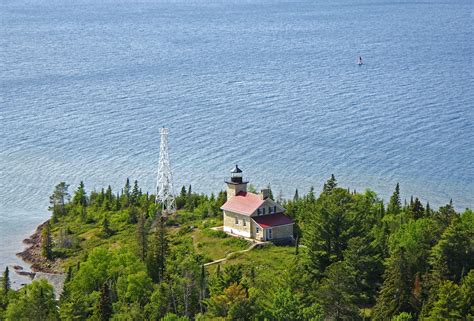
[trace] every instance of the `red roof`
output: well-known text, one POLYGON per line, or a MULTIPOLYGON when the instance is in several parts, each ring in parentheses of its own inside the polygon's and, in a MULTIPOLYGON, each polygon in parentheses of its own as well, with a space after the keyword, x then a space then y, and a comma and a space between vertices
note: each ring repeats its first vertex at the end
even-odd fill
POLYGON ((264 202, 259 195, 253 193, 247 192, 239 192, 237 195, 229 199, 221 208, 223 210, 239 213, 239 214, 250 215, 254 212, 261 206, 264 202))
POLYGON ((275 214, 271 214, 262 216, 252 217, 252 218, 260 227, 265 228, 278 226, 283 225, 294 224, 293 220, 284 214, 282 213, 277 213, 275 214))

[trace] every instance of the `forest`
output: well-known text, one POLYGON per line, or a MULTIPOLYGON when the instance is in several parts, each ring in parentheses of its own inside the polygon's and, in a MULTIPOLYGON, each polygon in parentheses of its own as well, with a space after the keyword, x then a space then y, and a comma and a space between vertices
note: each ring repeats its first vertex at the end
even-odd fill
POLYGON ((302 320, 472 320, 474 316, 474 212, 469 209, 457 213, 451 201, 435 210, 415 196, 403 201, 398 183, 388 201, 381 200, 374 191, 355 192, 340 186, 332 175, 324 185, 319 196, 312 189, 303 196, 296 190, 293 199, 277 199, 296 222, 294 245, 269 245, 243 252, 252 244, 211 228, 222 224, 221 206, 226 200, 226 192, 206 195, 193 192, 191 186, 182 188, 176 200, 178 213, 168 217, 160 215, 160 206, 155 204, 155 196, 141 191, 138 182, 127 179, 123 188, 114 192, 111 187, 88 192, 83 182, 71 192, 64 181, 55 187, 50 198, 51 218, 41 231, 41 268, 66 273, 65 285, 58 301, 55 297, 53 287, 44 280, 38 280, 16 291, 11 288, 11 272, 7 268, 1 277, 0 302, 0 320, 302 320), (227 261, 217 264, 206 264, 227 256, 227 261))

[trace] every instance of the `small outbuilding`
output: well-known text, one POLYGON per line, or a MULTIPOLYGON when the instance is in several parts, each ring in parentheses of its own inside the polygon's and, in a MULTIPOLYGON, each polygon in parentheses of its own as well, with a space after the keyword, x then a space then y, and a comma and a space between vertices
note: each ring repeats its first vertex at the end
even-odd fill
POLYGON ((243 172, 237 165, 231 171, 231 179, 226 181, 227 187, 227 201, 221 208, 223 212, 224 231, 228 233, 262 241, 289 241, 293 240, 293 233, 294 221, 284 213, 284 208, 269 197, 269 189, 264 189, 258 194, 247 192, 247 186, 248 182, 243 180, 243 172))

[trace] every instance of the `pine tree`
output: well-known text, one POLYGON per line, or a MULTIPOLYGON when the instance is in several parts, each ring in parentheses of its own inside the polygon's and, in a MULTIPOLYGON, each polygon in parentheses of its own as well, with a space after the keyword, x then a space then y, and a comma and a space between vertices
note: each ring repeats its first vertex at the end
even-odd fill
POLYGON ((374 308, 374 320, 388 320, 402 312, 416 312, 414 305, 414 299, 412 295, 412 286, 414 283, 414 277, 409 263, 406 257, 404 249, 401 248, 391 256, 389 265, 386 270, 383 285, 378 297, 377 302, 374 308))
POLYGON ((307 201, 311 203, 314 203, 316 200, 314 191, 314 187, 312 186, 311 186, 309 191, 307 195, 306 196, 307 201))
POLYGON ((51 235, 51 231, 49 223, 46 223, 43 228, 42 233, 42 240, 41 244, 42 250, 42 254, 46 259, 50 260, 53 258, 53 254, 52 247, 53 247, 51 235))
POLYGON ((423 217, 425 213, 425 210, 419 199, 416 197, 411 207, 411 212, 414 219, 418 219, 423 217))
POLYGON ((335 174, 331 174, 331 176, 324 185, 323 188, 323 193, 329 194, 330 193, 334 190, 333 189, 337 187, 337 181, 334 175, 335 174))
POLYGON ((313 211, 309 213, 305 227, 305 245, 307 245, 311 271, 316 278, 320 278, 326 267, 335 262, 343 259, 343 252, 346 248, 350 238, 357 235, 360 231, 361 227, 357 226, 359 222, 354 218, 354 202, 355 198, 344 189, 336 189, 329 193, 322 193, 313 211))
POLYGON ((293 199, 294 201, 298 201, 299 200, 299 196, 298 189, 296 189, 295 192, 293 199))
POLYGON ((439 208, 438 212, 435 213, 435 217, 442 225, 446 227, 450 224, 453 219, 458 217, 458 216, 451 203, 439 208))
POLYGON ((120 197, 118 193, 117 193, 115 197, 115 202, 114 209, 115 211, 119 211, 121 208, 120 197))
POLYGON ((137 206, 139 202, 139 197, 140 199, 141 193, 138 185, 138 181, 136 179, 134 182, 134 186, 132 191, 130 201, 132 205, 137 206))
POLYGON ((7 295, 9 290, 11 286, 10 278, 9 273, 9 269, 7 265, 3 274, 2 283, 2 289, 5 296, 7 295))
POLYGON ((112 303, 109 286, 108 286, 107 282, 104 282, 101 288, 100 293, 99 301, 97 307, 98 315, 100 320, 103 321, 108 321, 112 315, 113 312, 112 307, 112 303))
POLYGON ((145 261, 147 253, 147 232, 145 224, 145 219, 144 215, 140 215, 138 220, 137 229, 137 235, 138 251, 138 255, 142 261, 145 261))
POLYGON ((379 221, 383 221, 382 220, 385 215, 385 207, 383 201, 381 201, 380 204, 379 217, 379 221))
POLYGON ((83 182, 84 181, 81 181, 78 188, 75 193, 72 201, 74 205, 79 205, 84 207, 87 206, 87 195, 85 190, 85 186, 83 182))
POLYGON ((190 184, 188 190, 187 194, 186 207, 186 208, 189 212, 193 212, 194 208, 194 202, 192 192, 192 188, 190 184))
POLYGON ((138 211, 136 207, 132 206, 128 209, 129 218, 128 216, 128 222, 131 224, 136 224, 138 220, 137 213, 138 211))
POLYGON ((456 217, 452 219, 451 224, 446 228, 437 244, 432 248, 431 253, 430 262, 433 267, 433 273, 441 279, 449 279, 456 282, 460 281, 464 275, 474 267, 474 230, 466 217, 466 222, 462 222, 464 217, 456 217))
POLYGON ((425 215, 426 217, 430 217, 432 213, 431 214, 431 210, 430 207, 429 202, 427 202, 425 211, 425 215))
POLYGON ((147 257, 147 266, 148 272, 150 276, 155 283, 159 283, 163 278, 165 270, 167 256, 169 252, 169 248, 167 232, 164 224, 164 220, 161 216, 159 224, 154 233, 152 242, 151 242, 147 257))
POLYGON ((110 223, 109 222, 107 214, 106 216, 105 214, 102 223, 102 232, 105 237, 108 237, 113 234, 111 233, 113 232, 110 227, 110 223))
POLYGON ((187 194, 186 187, 183 185, 180 192, 180 197, 184 199, 185 199, 187 194))
POLYGON ((401 205, 400 192, 399 183, 397 183, 395 190, 390 199, 389 203, 387 207, 387 213, 396 215, 400 213, 401 209, 401 205))
POLYGON ((330 265, 325 272, 325 276, 321 283, 321 285, 317 292, 316 296, 318 303, 320 303, 326 314, 334 317, 334 320, 351 320, 353 316, 358 313, 358 309, 355 303, 356 301, 356 290, 354 274, 355 274, 343 261, 339 261, 330 265))
POLYGON ((464 277, 461 284, 461 288, 463 299, 463 315, 467 316, 468 320, 469 318, 474 319, 474 269, 471 269, 469 273, 464 277))
POLYGON ((432 320, 461 320, 463 316, 463 294, 459 286, 452 281, 446 280, 439 288, 437 292, 437 296, 438 300, 434 304, 433 308, 431 311, 430 316, 432 320))
POLYGON ((130 196, 131 198, 130 190, 131 186, 130 185, 130 181, 127 177, 125 185, 123 189, 122 198, 122 207, 128 207, 130 204, 130 196))

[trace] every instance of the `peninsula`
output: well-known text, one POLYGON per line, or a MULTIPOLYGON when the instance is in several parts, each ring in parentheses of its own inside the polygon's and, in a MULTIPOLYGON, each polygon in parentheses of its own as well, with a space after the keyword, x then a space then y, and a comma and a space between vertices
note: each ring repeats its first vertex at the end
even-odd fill
MULTIPOLYGON (((241 183, 231 184, 227 191, 209 195, 198 194, 184 185, 176 199, 176 214, 166 216, 161 214, 162 206, 155 202, 155 195, 143 192, 137 182, 128 180, 118 193, 109 187, 88 193, 82 182, 69 197, 69 187, 64 181, 56 186, 51 197, 51 219, 40 226, 31 240, 31 247, 19 255, 32 264, 34 270, 66 274, 64 287, 58 301, 51 285, 46 280, 38 280, 18 291, 9 290, 8 269, 2 276, 3 290, 0 295, 0 317, 9 320, 16 320, 22 317, 37 320, 77 319, 82 320, 249 320, 263 318, 270 320, 304 320, 341 319, 406 320, 446 318, 468 318, 473 315, 474 253, 474 213, 468 209, 458 214, 450 203, 435 210, 415 197, 402 203, 398 184, 389 202, 383 202, 374 191, 356 192, 337 185, 336 177, 330 176, 318 196, 313 188, 304 196, 296 189, 293 199, 273 201, 272 188, 266 188, 261 215, 250 216, 258 225, 245 224, 253 229, 283 212, 293 227, 289 242, 275 244, 268 231, 259 239, 231 231, 225 226, 238 226, 242 229, 249 216, 235 217, 231 225, 227 225, 226 217, 238 211, 241 199, 228 202, 243 191, 231 190, 241 183), (264 221, 263 209, 271 203, 272 211, 264 221)), ((255 188, 250 184, 246 193, 256 193, 255 188)))

